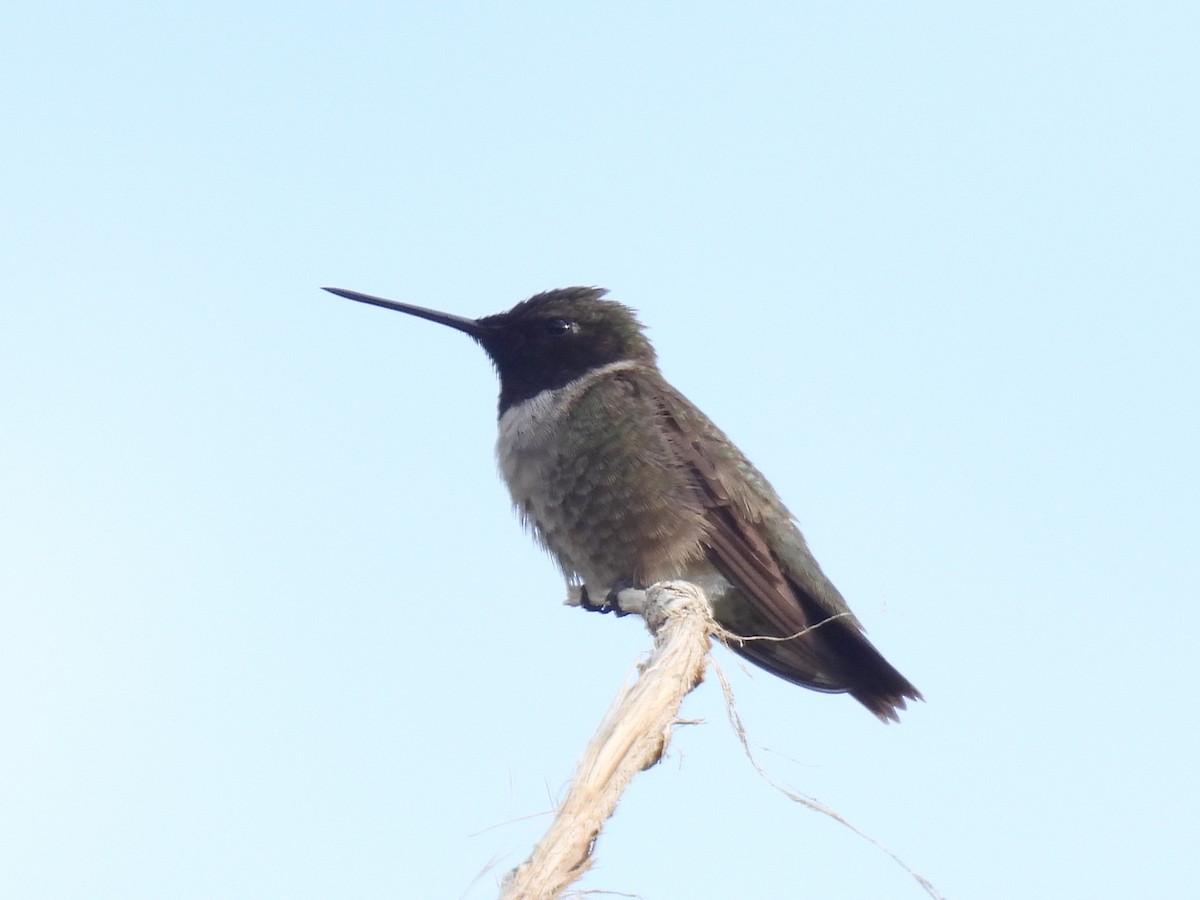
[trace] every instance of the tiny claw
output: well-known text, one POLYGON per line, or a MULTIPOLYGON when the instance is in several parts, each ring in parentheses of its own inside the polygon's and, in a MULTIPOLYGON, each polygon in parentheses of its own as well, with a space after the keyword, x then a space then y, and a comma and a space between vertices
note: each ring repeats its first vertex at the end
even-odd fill
POLYGON ((606 597, 603 612, 613 612, 617 618, 626 616, 630 614, 621 605, 619 595, 620 591, 616 589, 610 591, 606 597))
POLYGON ((597 612, 603 614, 609 612, 608 603, 598 604, 591 602, 589 593, 585 584, 579 588, 579 606, 583 609, 590 612, 597 612))
POLYGON ((620 599, 620 595, 623 591, 640 588, 630 579, 622 579, 612 585, 605 599, 605 605, 608 611, 614 612, 617 617, 624 617, 632 613, 622 607, 620 599))

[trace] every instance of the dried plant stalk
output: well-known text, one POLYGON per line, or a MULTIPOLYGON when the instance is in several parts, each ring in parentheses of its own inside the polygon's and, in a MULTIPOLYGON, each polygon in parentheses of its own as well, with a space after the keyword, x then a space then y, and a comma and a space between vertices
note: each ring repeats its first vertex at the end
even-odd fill
POLYGON ((623 792, 637 773, 657 763, 664 753, 684 698, 702 679, 715 626, 705 596, 697 586, 684 582, 663 582, 643 592, 625 591, 620 596, 621 609, 642 614, 655 637, 654 648, 635 683, 620 691, 579 762, 571 786, 552 823, 527 860, 506 875, 500 895, 501 900, 549 900, 557 897, 590 867, 594 845, 606 820, 612 815, 623 792))

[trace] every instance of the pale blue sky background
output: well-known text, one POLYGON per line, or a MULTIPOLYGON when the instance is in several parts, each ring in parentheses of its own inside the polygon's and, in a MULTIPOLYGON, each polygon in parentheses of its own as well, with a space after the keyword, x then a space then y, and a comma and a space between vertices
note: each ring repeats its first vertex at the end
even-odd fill
MULTIPOLYGON (((720 423, 775 483, 877 644, 927 695, 899 726, 883 727, 854 703, 742 672, 722 649, 750 733, 773 776, 832 805, 955 898, 1184 896, 1193 891, 1200 827, 1196 712, 1200 182, 1200 13, 1195 3, 606 3, 74 4, 15 0, 0 11, 0 254, 0 896, 18 898, 483 898, 527 852, 610 698, 649 641, 637 622, 565 610, 555 568, 517 529, 492 460, 496 384, 483 354, 460 334, 320 293, 329 283, 480 316, 552 286, 599 283, 642 312, 669 378, 720 423)), ((583 887, 668 898, 925 896, 893 862, 840 826, 782 799, 749 769, 710 680, 684 708, 707 724, 681 730, 664 765, 640 776, 605 833, 583 887)))

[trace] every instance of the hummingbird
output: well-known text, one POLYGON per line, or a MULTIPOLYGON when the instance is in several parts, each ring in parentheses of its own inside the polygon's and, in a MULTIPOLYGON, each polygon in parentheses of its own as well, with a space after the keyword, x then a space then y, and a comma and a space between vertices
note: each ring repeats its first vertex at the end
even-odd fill
POLYGON ((655 352, 634 310, 609 298, 601 287, 572 287, 536 294, 505 312, 473 319, 329 286, 332 294, 439 323, 471 336, 490 357, 500 381, 496 452, 500 470, 520 519, 558 563, 578 604, 590 610, 619 612, 619 592, 669 580, 688 580, 704 589, 728 647, 752 663, 788 681, 820 692, 849 694, 886 723, 922 694, 873 647, 839 591, 821 570, 795 520, 771 485, 722 431, 660 374, 655 352))

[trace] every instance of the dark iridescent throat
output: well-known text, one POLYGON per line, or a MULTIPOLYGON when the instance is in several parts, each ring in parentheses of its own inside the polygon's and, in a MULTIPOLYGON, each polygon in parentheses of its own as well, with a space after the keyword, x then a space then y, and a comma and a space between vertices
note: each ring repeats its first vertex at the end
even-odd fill
POLYGON ((655 366, 655 355, 632 310, 618 303, 600 299, 604 291, 592 288, 568 288, 534 296, 507 312, 478 319, 479 331, 475 336, 493 361, 500 379, 499 415, 545 391, 560 389, 602 367, 627 360, 655 366))
POLYGON ((502 416, 510 408, 533 398, 546 391, 562 388, 600 367, 620 361, 619 358, 598 357, 591 355, 581 355, 547 362, 533 357, 520 357, 498 358, 484 341, 480 340, 495 363, 500 381, 498 416, 502 416))

